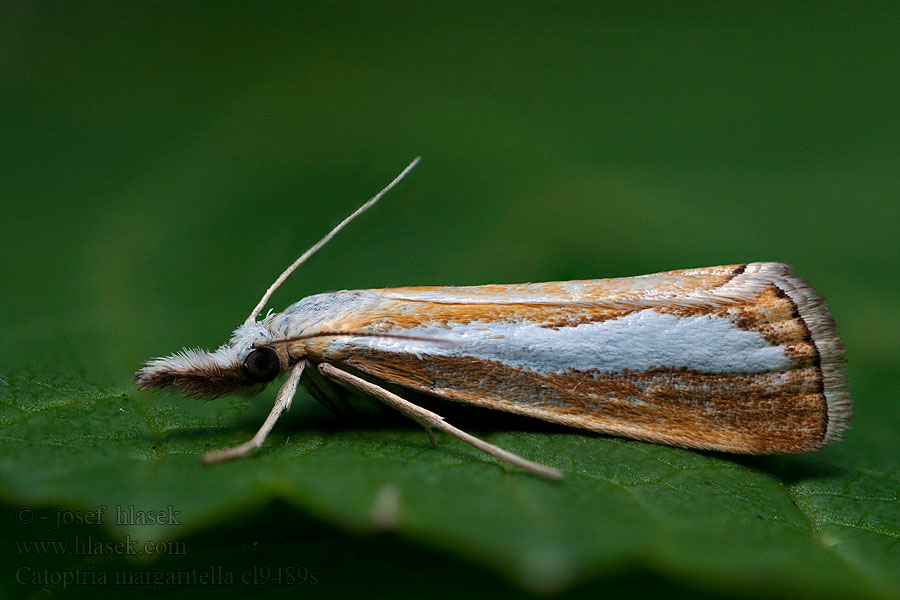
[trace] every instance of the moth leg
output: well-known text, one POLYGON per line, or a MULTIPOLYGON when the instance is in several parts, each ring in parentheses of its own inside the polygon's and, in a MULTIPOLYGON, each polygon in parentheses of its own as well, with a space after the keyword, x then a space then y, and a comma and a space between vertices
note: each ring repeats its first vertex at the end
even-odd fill
POLYGON ((327 363, 320 363, 317 368, 323 375, 374 397, 408 417, 424 427, 433 444, 434 439, 431 433, 432 428, 445 432, 499 459, 542 476, 557 480, 562 478, 562 473, 555 469, 530 461, 471 435, 447 423, 440 415, 418 406, 379 386, 327 363))
POLYGON ((259 447, 268 435, 283 412, 289 409, 307 361, 305 359, 299 361, 291 370, 287 380, 282 386, 277 394, 275 404, 261 427, 251 440, 235 447, 210 452, 203 456, 202 462, 206 464, 220 462, 242 456, 259 447))
POLYGON ((309 369, 304 372, 304 376, 301 382, 313 398, 336 415, 346 418, 352 413, 356 412, 346 399, 347 394, 344 389, 336 385, 330 380, 323 377, 314 369, 309 369))
MULTIPOLYGON (((336 379, 324 377, 317 373, 314 379, 323 384, 329 386, 330 390, 340 390, 343 403, 349 405, 346 399, 347 389, 359 391, 358 386, 342 381, 338 382, 340 385, 335 384, 336 379)), ((433 447, 437 447, 437 442, 431 429, 431 425, 420 420, 417 416, 410 414, 395 406, 389 405, 396 409, 422 426, 433 447)), ((307 376, 312 373, 312 370, 308 370, 307 376)), ((309 381, 314 380, 310 376, 309 381)), ((335 408, 332 404, 330 408, 335 408)), ((340 414, 335 409, 334 412, 340 414)))

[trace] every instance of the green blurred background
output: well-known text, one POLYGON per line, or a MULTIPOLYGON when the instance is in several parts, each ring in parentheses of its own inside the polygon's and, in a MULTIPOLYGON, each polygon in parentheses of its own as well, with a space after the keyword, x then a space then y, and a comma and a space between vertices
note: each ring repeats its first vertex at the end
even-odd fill
MULTIPOLYGON (((900 323, 900 17, 896 3, 822 4, 567 2, 190 3, 174 2, 4 2, 0 11, 0 221, 2 268, 0 373, 43 373, 56 380, 133 394, 128 379, 142 360, 189 345, 216 347, 240 323, 281 268, 420 154, 424 161, 378 208, 355 223, 281 288, 271 304, 276 310, 310 293, 364 287, 533 281, 624 276, 680 268, 765 260, 789 262, 826 297, 847 346, 856 414, 851 440, 876 457, 896 450, 900 323)), ((386 552, 437 577, 439 564, 499 595, 517 588, 452 556, 424 554, 396 539, 367 538, 358 542, 322 525, 310 525, 333 556, 350 545, 374 581, 386 552)), ((642 589, 619 572, 586 590, 642 589)), ((667 589, 678 584, 643 575, 643 584, 667 589)), ((284 506, 266 509, 301 519, 284 506)))

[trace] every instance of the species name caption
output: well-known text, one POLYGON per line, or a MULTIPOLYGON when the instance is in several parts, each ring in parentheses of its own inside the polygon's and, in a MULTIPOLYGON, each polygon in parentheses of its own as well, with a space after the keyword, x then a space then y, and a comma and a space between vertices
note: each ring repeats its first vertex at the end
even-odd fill
POLYGON ((253 586, 271 585, 288 586, 316 586, 321 582, 318 573, 302 566, 252 567, 238 571, 215 565, 204 568, 190 568, 183 570, 121 570, 109 571, 92 567, 63 570, 42 569, 31 566, 23 565, 14 570, 16 583, 21 586, 54 587, 64 589, 89 586, 134 586, 160 590, 171 587, 188 586, 232 586, 236 585, 253 586))
POLYGON ((207 453, 203 462, 214 463, 245 455, 261 445, 291 401, 301 381, 313 397, 330 408, 342 400, 346 388, 376 398, 421 425, 435 446, 432 430, 445 432, 503 461, 548 478, 561 479, 561 471, 529 460, 451 426, 442 417, 386 389, 385 385, 591 431, 681 447, 753 454, 795 453, 815 450, 842 438, 852 414, 845 365, 845 351, 823 298, 785 263, 759 262, 677 270, 633 277, 523 284, 409 287, 343 291, 309 296, 279 312, 257 319, 278 286, 349 223, 377 202, 419 163, 418 157, 382 190, 336 226, 275 279, 247 318, 215 352, 192 348, 146 362, 133 377, 140 389, 175 389, 187 397, 213 399, 235 392, 258 392, 279 375, 287 374, 271 411, 254 437, 239 446, 207 453))

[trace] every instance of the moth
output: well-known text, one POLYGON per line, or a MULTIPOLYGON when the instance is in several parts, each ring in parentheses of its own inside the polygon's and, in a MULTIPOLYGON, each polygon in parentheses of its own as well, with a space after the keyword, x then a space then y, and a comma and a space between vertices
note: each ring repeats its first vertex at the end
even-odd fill
POLYGON ((146 362, 133 377, 140 389, 173 388, 188 397, 212 399, 238 391, 256 393, 280 375, 287 374, 270 413, 254 437, 242 445, 206 454, 204 462, 218 462, 243 455, 260 446, 294 396, 301 381, 316 398, 328 403, 334 384, 378 399, 421 425, 434 445, 433 429, 448 433, 506 462, 550 478, 561 478, 560 471, 528 460, 453 427, 440 416, 387 389, 398 388, 601 433, 681 447, 753 454, 794 453, 814 450, 840 439, 852 414, 845 369, 845 351, 824 300, 785 263, 763 262, 681 270, 616 279, 455 287, 409 287, 344 291, 309 296, 278 313, 257 318, 273 293, 289 275, 351 221, 373 205, 418 163, 418 157, 392 182, 309 249, 275 280, 247 319, 217 351, 190 349, 146 362))

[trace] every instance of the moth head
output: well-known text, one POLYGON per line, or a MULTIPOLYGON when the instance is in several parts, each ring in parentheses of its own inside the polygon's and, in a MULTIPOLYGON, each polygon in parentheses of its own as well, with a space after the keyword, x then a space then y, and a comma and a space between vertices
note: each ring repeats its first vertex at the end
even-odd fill
POLYGON ((287 355, 264 343, 267 338, 272 338, 272 333, 260 323, 244 324, 234 332, 230 341, 213 352, 201 349, 184 349, 170 356, 153 359, 147 362, 135 373, 134 380, 141 389, 171 389, 187 397, 210 400, 233 393, 252 394, 259 393, 287 367, 287 355))
POLYGON ((189 397, 204 399, 215 399, 235 392, 253 394, 260 391, 281 372, 291 367, 284 347, 275 348, 265 342, 276 337, 269 328, 275 315, 268 315, 261 321, 255 321, 265 305, 284 280, 349 223, 374 205, 411 170, 417 165, 421 157, 417 157, 387 186, 342 221, 290 265, 268 288, 243 325, 235 330, 230 341, 213 352, 200 349, 184 349, 172 355, 147 361, 136 373, 133 379, 141 389, 173 389, 189 397))

